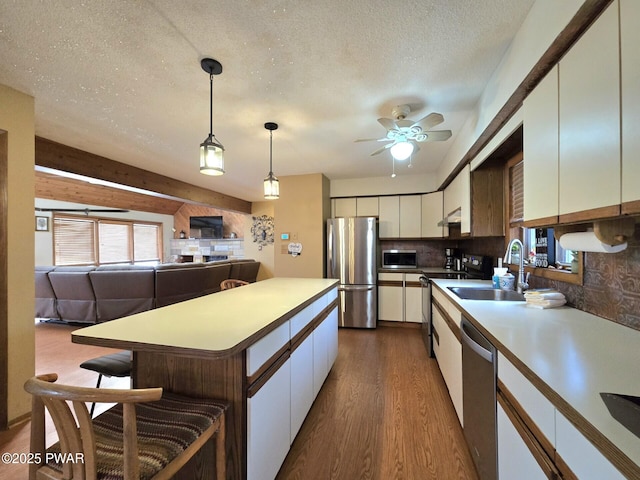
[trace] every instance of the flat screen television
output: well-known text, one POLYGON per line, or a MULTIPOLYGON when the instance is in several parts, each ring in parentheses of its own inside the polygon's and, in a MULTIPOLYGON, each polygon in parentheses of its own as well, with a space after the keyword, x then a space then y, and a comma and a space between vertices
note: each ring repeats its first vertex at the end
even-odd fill
POLYGON ((223 216, 200 216, 198 217, 190 217, 190 236, 193 238, 207 238, 218 239, 223 238, 223 216))

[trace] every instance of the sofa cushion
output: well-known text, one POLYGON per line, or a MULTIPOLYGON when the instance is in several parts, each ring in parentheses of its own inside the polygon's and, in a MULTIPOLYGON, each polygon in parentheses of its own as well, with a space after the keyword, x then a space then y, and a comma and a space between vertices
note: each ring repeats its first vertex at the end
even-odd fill
POLYGON ((97 321, 102 322, 130 315, 151 309, 155 307, 155 270, 153 266, 131 265, 123 265, 119 266, 111 265, 109 266, 102 266, 89 273, 90 278, 96 298, 97 321))

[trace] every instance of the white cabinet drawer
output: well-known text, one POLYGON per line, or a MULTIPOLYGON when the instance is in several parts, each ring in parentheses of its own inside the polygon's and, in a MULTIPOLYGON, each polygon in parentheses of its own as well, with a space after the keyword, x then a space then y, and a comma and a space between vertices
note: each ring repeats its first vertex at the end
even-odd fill
POLYGON ((313 305, 309 305, 304 309, 289 320, 290 326, 290 337, 292 339, 310 323, 313 319, 315 315, 313 305))
POLYGON ((246 359, 247 363, 247 377, 252 375, 279 350, 289 342, 290 328, 288 320, 247 349, 246 359))
POLYGON ((555 408, 551 402, 518 371, 516 367, 498 352, 498 361, 497 365, 499 378, 511 394, 540 429, 549 442, 553 445, 555 444, 555 408))

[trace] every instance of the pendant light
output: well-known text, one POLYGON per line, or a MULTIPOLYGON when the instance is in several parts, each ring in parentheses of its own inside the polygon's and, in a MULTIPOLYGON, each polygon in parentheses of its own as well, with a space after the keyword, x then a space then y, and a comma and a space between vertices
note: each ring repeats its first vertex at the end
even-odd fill
POLYGON ((272 122, 268 122, 264 124, 265 129, 270 130, 270 161, 269 159, 270 164, 268 176, 264 180, 264 199, 279 199, 279 181, 275 176, 272 171, 272 139, 273 131, 277 129, 278 125, 272 122))
POLYGON ((209 58, 205 58, 201 60, 201 68, 210 75, 210 131, 208 136, 200 146, 200 173, 208 175, 220 175, 224 174, 224 148, 220 142, 216 139, 213 133, 213 76, 222 73, 222 65, 216 60, 209 58))

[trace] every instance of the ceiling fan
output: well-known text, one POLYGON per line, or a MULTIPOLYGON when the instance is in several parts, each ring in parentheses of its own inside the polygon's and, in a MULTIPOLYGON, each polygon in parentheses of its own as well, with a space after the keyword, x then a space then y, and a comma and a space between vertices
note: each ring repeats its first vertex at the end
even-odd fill
POLYGON ((373 152, 371 156, 376 155, 389 148, 394 159, 399 160, 405 160, 420 149, 417 143, 432 141, 444 141, 451 137, 452 133, 450 130, 430 131, 430 129, 444 121, 444 117, 439 113, 431 113, 417 121, 407 120, 406 118, 410 111, 410 106, 405 104, 396 106, 392 110, 393 119, 387 118, 379 118, 378 121, 387 131, 386 137, 378 139, 360 139, 355 142, 373 141, 384 142, 389 143, 373 152))

